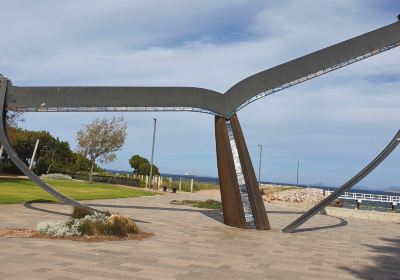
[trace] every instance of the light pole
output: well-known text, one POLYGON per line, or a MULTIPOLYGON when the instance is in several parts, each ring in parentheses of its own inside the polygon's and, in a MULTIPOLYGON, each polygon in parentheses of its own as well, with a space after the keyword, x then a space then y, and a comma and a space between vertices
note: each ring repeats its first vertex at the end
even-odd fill
POLYGON ((152 149, 151 160, 150 173, 148 181, 148 186, 152 188, 152 183, 153 171, 153 161, 154 155, 155 141, 156 127, 156 123, 157 119, 155 118, 153 118, 154 122, 153 136, 152 149))
POLYGON ((32 169, 34 160, 36 155, 37 149, 39 144, 39 140, 36 140, 36 142, 33 153, 31 159, 29 167, 29 169, 32 169))
POLYGON ((299 183, 299 163, 301 162, 297 161, 297 186, 299 183))
POLYGON ((259 163, 258 178, 258 183, 260 186, 260 182, 261 168, 262 152, 262 150, 263 146, 261 145, 257 145, 260 147, 259 156, 259 163))

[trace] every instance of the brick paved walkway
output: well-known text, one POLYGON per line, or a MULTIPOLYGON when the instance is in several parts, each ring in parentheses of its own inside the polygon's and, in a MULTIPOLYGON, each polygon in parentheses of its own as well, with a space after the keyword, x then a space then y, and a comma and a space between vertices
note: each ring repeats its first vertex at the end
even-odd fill
MULTIPOLYGON (((379 279, 400 279, 400 224, 354 219, 345 220, 327 216, 318 215, 302 227, 300 232, 293 234, 280 233, 280 230, 299 215, 295 210, 268 205, 267 209, 273 229, 268 231, 242 230, 228 227, 221 223, 222 216, 214 211, 171 205, 167 202, 173 199, 203 199, 206 197, 193 194, 169 194, 164 196, 92 201, 88 203, 134 217, 143 230, 154 232, 157 236, 141 241, 86 243, 61 240, 18 239, 0 239, 0 279, 200 279, 379 279)), ((30 205, 0 205, 0 228, 33 227, 40 221, 67 219, 66 213, 71 211, 68 206, 47 204, 34 204, 30 205)))

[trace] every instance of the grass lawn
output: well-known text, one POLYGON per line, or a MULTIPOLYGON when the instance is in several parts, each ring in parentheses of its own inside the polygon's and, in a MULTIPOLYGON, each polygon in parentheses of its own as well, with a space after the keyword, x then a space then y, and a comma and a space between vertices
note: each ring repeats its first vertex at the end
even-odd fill
MULTIPOLYGON (((158 195, 155 193, 149 192, 133 188, 116 185, 99 183, 90 183, 81 181, 57 180, 44 180, 49 184, 65 195, 69 196, 76 200, 110 199, 113 198, 122 198, 158 195)), ((0 178, 0 204, 24 203, 28 201, 41 199, 43 200, 58 201, 56 199, 29 180, 16 178, 0 178)))

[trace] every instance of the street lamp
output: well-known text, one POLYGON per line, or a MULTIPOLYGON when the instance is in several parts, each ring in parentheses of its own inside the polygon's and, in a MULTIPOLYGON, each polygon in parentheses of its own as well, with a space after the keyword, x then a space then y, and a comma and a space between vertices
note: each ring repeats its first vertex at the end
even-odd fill
POLYGON ((156 127, 156 123, 157 119, 155 118, 153 118, 154 122, 153 136, 152 149, 151 160, 150 173, 149 177, 148 186, 150 187, 152 183, 153 171, 153 161, 154 155, 155 141, 156 127))
POLYGON ((299 163, 301 162, 297 161, 297 186, 299 183, 299 163))
POLYGON ((260 147, 259 156, 259 164, 258 179, 258 183, 260 186, 260 181, 261 167, 262 151, 263 146, 261 145, 257 145, 260 147))

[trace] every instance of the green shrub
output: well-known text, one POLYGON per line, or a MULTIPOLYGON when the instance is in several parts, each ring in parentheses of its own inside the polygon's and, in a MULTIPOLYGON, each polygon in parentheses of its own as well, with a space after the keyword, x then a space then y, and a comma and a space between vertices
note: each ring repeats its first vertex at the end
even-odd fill
POLYGON ((83 220, 82 224, 80 225, 79 229, 83 236, 84 235, 90 236, 97 235, 104 235, 106 231, 107 226, 107 222, 103 221, 97 221, 99 220, 94 221, 88 220, 83 220))
POLYGON ((88 215, 89 215, 93 214, 91 210, 87 208, 83 207, 74 207, 73 212, 71 216, 74 219, 81 219, 88 215))
POLYGON ((117 236, 126 236, 130 233, 137 233, 140 231, 139 230, 136 224, 130 219, 124 216, 118 215, 112 215, 108 220, 105 230, 107 234, 117 236))

